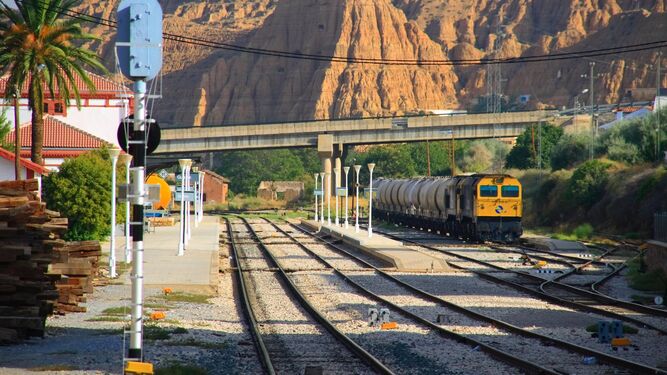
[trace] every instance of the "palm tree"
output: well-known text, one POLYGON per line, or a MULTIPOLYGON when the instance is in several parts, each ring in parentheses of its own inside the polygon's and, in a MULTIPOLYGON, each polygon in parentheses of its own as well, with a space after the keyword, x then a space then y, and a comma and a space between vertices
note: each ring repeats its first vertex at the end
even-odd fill
MULTIPOLYGON (((98 38, 83 32, 76 19, 62 19, 76 4, 78 0, 16 0, 16 10, 3 3, 0 9, 0 16, 5 16, 9 22, 0 22, 0 69, 8 71, 9 75, 6 87, 24 87, 27 80, 29 104, 32 113, 32 137, 31 160, 42 165, 44 91, 47 90, 52 99, 59 98, 69 105, 71 95, 75 98, 77 105, 80 109, 80 100, 79 91, 75 82, 77 75, 91 91, 95 90, 94 84, 85 71, 84 66, 94 68, 106 73, 106 70, 95 53, 79 46, 84 41, 98 38)), ((13 93, 8 88, 5 93, 6 100, 12 97, 13 93)))

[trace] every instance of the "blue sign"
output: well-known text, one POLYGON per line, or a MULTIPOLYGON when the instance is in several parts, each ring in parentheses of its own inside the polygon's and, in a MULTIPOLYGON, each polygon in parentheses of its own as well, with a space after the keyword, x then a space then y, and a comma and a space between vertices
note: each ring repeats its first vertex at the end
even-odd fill
POLYGON ((495 210, 496 213, 499 214, 503 213, 504 211, 504 209, 502 205, 498 205, 495 210))
POLYGON ((323 191, 321 190, 315 190, 314 193, 315 196, 319 196, 318 197, 323 195, 323 191))
POLYGON ((122 0, 118 8, 117 51, 121 70, 124 75, 132 80, 145 79, 150 80, 157 76, 162 66, 162 23, 163 15, 162 10, 157 0, 122 0))

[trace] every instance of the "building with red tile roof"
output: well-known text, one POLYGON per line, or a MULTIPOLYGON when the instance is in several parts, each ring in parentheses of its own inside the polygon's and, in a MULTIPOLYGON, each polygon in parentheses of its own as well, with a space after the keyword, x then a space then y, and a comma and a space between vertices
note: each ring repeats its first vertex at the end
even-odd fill
MULTIPOLYGON (((44 166, 55 171, 66 158, 70 158, 78 156, 86 152, 103 147, 112 147, 111 143, 75 127, 53 116, 48 115, 44 117, 44 137, 43 150, 44 166)), ((23 124, 20 129, 21 157, 30 157, 30 151, 32 144, 32 124, 28 122, 23 124)), ((13 143, 15 138, 15 133, 13 129, 5 138, 5 143, 13 143)))
MULTIPOLYGON (((63 99, 58 97, 58 90, 54 91, 55 99, 51 98, 48 88, 44 87, 45 98, 44 103, 44 113, 107 143, 117 145, 117 129, 119 124, 133 109, 133 102, 129 99, 132 90, 120 82, 94 73, 87 72, 96 87, 96 91, 91 91, 77 75, 74 80, 81 99, 81 107, 77 109, 77 104, 72 96, 68 107, 63 99)), ((25 123, 31 121, 31 112, 28 106, 28 81, 24 85, 19 103, 19 109, 20 123, 25 123)), ((0 100, 0 110, 6 110, 6 116, 13 126, 14 116, 14 108, 13 101, 0 100)), ((7 76, 2 76, 0 80, 0 93, 4 93, 7 88, 7 76)))
MULTIPOLYGON (((9 180, 15 180, 15 154, 0 147, 0 181, 9 180)), ((21 175, 22 179, 29 179, 39 177, 48 174, 49 170, 46 168, 27 159, 20 157, 21 175)))

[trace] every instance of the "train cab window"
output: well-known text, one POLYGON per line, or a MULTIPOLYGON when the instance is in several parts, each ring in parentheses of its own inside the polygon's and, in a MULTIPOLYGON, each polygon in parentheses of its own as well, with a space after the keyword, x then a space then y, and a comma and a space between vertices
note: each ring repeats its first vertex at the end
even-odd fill
POLYGON ((506 186, 502 186, 501 193, 503 197, 519 197, 519 186, 508 185, 506 186))
POLYGON ((498 187, 495 185, 484 185, 480 186, 480 196, 483 197, 497 197, 498 195, 498 187))

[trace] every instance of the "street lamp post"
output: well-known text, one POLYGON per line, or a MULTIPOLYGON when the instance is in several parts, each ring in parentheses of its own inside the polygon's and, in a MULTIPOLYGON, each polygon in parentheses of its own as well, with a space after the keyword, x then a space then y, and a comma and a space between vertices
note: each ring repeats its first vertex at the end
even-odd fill
POLYGON ((325 182, 325 173, 319 173, 319 175, 321 179, 322 192, 323 192, 321 200, 321 211, 320 218, 321 224, 324 224, 324 216, 325 218, 324 212, 324 208, 325 204, 324 199, 325 192, 324 194, 325 182))
POLYGON ((204 182, 205 172, 201 170, 200 171, 199 176, 200 180, 199 187, 200 198, 199 200, 200 204, 199 206, 200 210, 199 215, 199 221, 202 222, 203 220, 203 216, 204 196, 204 182))
POLYGON ((356 200, 355 221, 355 231, 357 234, 360 230, 359 225, 359 176, 361 168, 361 165, 354 165, 354 167, 356 174, 356 200))
MULTIPOLYGON (((199 177, 198 177, 196 182, 192 184, 193 186, 194 201, 193 206, 194 216, 195 228, 198 228, 199 220, 199 204, 200 206, 199 197, 199 177)), ((192 167, 194 173, 198 173, 200 168, 196 167, 192 167)), ((199 174, 196 175, 199 176, 199 174)))
MULTIPOLYGON (((327 219, 328 225, 331 225, 331 209, 330 205, 331 201, 330 196, 328 196, 327 203, 327 219)), ((325 172, 327 181, 330 181, 331 175, 331 173, 329 173, 325 172)))
POLYGON ((345 197, 345 229, 349 229, 348 218, 348 213, 349 209, 348 202, 349 189, 348 180, 348 174, 350 169, 351 168, 346 166, 343 169, 345 173, 345 186, 346 190, 345 197))
POLYGON ((368 166, 370 172, 369 193, 369 202, 368 223, 368 238, 372 237, 372 212, 373 190, 373 179, 372 181, 373 170, 375 166, 375 163, 369 163, 368 166))
MULTIPOLYGON (((186 246, 187 246, 191 237, 191 220, 190 203, 189 199, 185 201, 186 211, 187 223, 186 231, 187 237, 186 235, 185 242, 186 246)), ((185 185, 186 191, 190 191, 190 172, 192 167, 193 161, 189 158, 188 164, 186 168, 185 185)))
MULTIPOLYGON (((126 210, 125 211, 125 263, 127 264, 131 263, 132 259, 132 245, 130 233, 130 200, 126 198, 125 206, 126 210)), ((118 157, 120 162, 125 165, 125 169, 126 183, 129 184, 130 180, 130 165, 133 157, 129 154, 123 154, 118 157)))
POLYGON ((316 173, 314 174, 315 180, 314 194, 315 200, 315 214, 314 219, 317 223, 318 219, 318 213, 319 209, 318 204, 318 200, 317 189, 318 185, 319 173, 316 173))
POLYGON ((118 158, 120 154, 121 150, 117 148, 112 148, 108 150, 112 163, 112 170, 111 203, 111 234, 110 243, 109 266, 109 277, 113 278, 117 277, 116 268, 115 243, 116 212, 116 167, 118 158))
POLYGON ((340 173, 340 169, 336 167, 335 169, 334 167, 335 183, 335 202, 336 206, 335 213, 335 225, 339 227, 339 206, 338 187, 340 183, 339 179, 340 173))
POLYGON ((185 229, 185 209, 184 205, 185 181, 185 171, 187 167, 189 159, 179 159, 178 161, 181 172, 181 189, 180 210, 180 223, 179 227, 180 231, 179 237, 178 256, 184 256, 185 241, 185 237, 184 233, 185 229))

